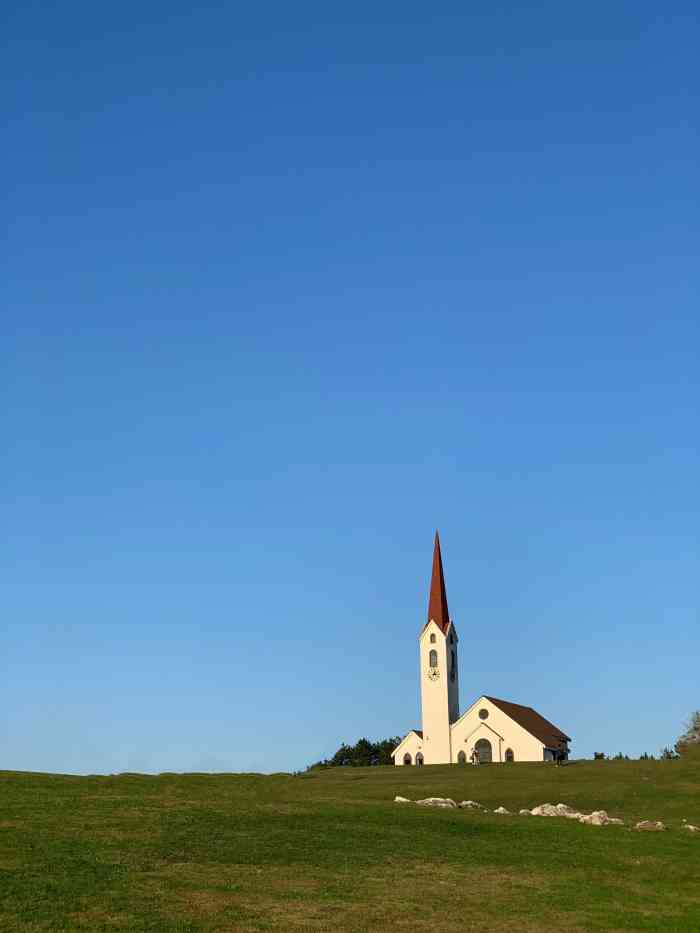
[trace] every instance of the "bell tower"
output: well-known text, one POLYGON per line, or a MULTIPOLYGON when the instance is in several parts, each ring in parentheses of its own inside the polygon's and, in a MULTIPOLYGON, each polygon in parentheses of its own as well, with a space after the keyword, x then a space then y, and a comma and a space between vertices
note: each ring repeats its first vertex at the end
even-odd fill
POLYGON ((451 763, 452 757, 450 727, 459 717, 458 639, 456 630, 449 616, 439 536, 437 531, 435 537, 427 622, 419 636, 420 674, 424 764, 451 763))

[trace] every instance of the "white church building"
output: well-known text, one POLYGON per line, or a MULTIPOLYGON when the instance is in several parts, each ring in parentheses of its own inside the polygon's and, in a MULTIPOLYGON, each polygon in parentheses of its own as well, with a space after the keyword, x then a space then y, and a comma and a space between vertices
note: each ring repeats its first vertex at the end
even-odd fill
POLYGON ((392 753, 396 766, 452 763, 461 764, 470 761, 475 750, 481 762, 546 761, 568 758, 570 737, 532 708, 486 695, 479 696, 461 716, 459 710, 458 636, 454 623, 449 617, 439 537, 436 532, 427 622, 419 634, 420 678, 422 718, 422 729, 410 731, 392 753))

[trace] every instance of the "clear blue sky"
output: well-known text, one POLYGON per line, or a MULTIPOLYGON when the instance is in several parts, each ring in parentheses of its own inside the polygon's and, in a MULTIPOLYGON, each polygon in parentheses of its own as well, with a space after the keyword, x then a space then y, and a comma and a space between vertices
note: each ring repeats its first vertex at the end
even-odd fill
POLYGON ((10 11, 1 50, 11 79, 4 170, 8 227, 2 324, 1 767, 73 772, 294 769, 333 752, 340 741, 402 733, 419 724, 417 634, 425 619, 433 532, 440 527, 450 610, 460 633, 462 708, 483 692, 534 706, 574 737, 573 753, 651 751, 675 740, 689 711, 699 706, 699 418, 697 7, 694 3, 491 4, 329 3, 52 5, 29 2, 10 11))

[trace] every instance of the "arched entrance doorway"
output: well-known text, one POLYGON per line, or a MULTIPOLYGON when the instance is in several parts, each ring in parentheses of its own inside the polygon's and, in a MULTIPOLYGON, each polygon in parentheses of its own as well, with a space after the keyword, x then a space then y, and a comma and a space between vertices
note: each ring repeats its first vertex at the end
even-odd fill
POLYGON ((466 764, 466 754, 463 749, 458 754, 458 759, 457 757, 458 764, 466 764))
POLYGON ((483 738, 476 741, 475 748, 479 755, 479 763, 492 763, 492 747, 490 742, 487 739, 483 738))
POLYGON ((420 767, 421 766, 423 766, 424 762, 423 755, 420 751, 416 755, 416 765, 420 767))
POLYGON ((403 758, 403 764, 408 766, 412 765, 412 758, 410 754, 406 753, 403 758))

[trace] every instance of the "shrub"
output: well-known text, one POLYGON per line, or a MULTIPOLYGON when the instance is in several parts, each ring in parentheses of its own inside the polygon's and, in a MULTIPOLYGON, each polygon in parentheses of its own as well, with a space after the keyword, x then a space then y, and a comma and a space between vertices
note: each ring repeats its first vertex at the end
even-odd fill
POLYGON ((700 710, 697 710, 691 714, 686 726, 685 732, 680 736, 675 745, 675 752, 679 755, 697 754, 700 753, 700 710))

